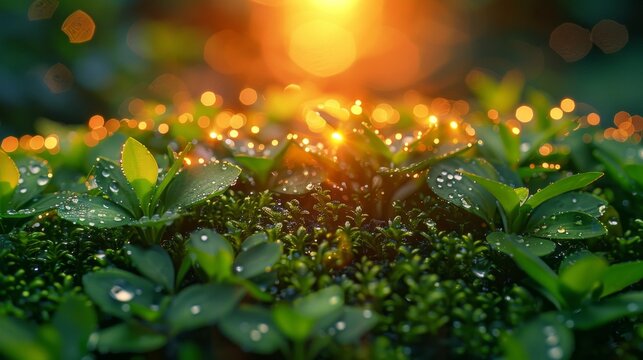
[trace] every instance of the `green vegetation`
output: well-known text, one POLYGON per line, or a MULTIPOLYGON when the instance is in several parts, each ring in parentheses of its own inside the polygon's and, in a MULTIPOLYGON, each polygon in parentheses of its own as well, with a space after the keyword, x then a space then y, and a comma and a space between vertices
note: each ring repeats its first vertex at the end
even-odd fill
MULTIPOLYGON (((2 210, 0 244, 0 326, 0 351, 6 358, 67 359, 116 354, 172 358, 230 357, 308 359, 333 357, 375 359, 457 358, 558 359, 616 356, 635 360, 643 355, 643 287, 643 221, 638 213, 636 163, 626 162, 610 167, 572 167, 575 171, 520 171, 521 166, 484 160, 480 147, 468 144, 427 152, 410 150, 401 155, 381 154, 384 145, 367 126, 345 138, 347 144, 360 143, 361 147, 342 153, 339 161, 329 161, 320 153, 310 154, 298 143, 285 141, 277 153, 267 157, 234 154, 229 147, 221 150, 233 163, 215 161, 186 166, 194 144, 188 144, 182 152, 153 153, 135 138, 121 139, 121 162, 100 156, 89 174, 78 181, 86 187, 61 185, 44 161, 26 157, 15 160, 0 153, 2 210), (360 167, 343 173, 342 161, 360 167), (613 191, 609 187, 627 180, 629 185, 613 191), (286 167, 293 156, 304 166, 286 167), (325 176, 311 175, 312 168, 325 176)), ((600 152, 583 143, 580 149, 595 155, 600 152)), ((625 145, 610 144, 611 151, 625 145)))

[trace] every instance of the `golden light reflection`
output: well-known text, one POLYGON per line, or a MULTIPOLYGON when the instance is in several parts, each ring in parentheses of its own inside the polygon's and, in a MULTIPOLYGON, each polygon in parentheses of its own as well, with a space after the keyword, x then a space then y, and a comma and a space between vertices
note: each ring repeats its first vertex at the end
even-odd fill
POLYGON ((576 106, 575 101, 569 98, 565 98, 561 100, 560 107, 562 110, 563 111, 568 113, 573 112, 576 106))
POLYGON ((549 114, 551 118, 555 120, 559 120, 562 119, 563 115, 563 111, 559 108, 557 107, 555 107, 551 109, 549 114))
POLYGON ((515 113, 516 119, 523 123, 525 123, 529 122, 533 119, 534 113, 532 109, 528 106, 524 105, 517 108, 515 113))
POLYGON ((9 153, 13 152, 17 150, 19 146, 19 139, 13 136, 9 136, 2 140, 1 147, 5 152, 9 153))
POLYGON ((258 96, 256 91, 252 88, 245 88, 240 92, 239 97, 239 101, 244 105, 248 106, 254 104, 257 100, 258 96))
POLYGON ((201 94, 201 99, 200 97, 201 103, 205 106, 213 106, 216 102, 216 95, 211 91, 206 91, 201 94))
POLYGON ((345 70, 352 65, 356 58, 356 50, 355 39, 351 33, 339 25, 325 21, 317 20, 303 24, 295 29, 291 34, 288 54, 294 63, 306 71, 316 76, 323 77, 328 77, 339 73, 345 70))

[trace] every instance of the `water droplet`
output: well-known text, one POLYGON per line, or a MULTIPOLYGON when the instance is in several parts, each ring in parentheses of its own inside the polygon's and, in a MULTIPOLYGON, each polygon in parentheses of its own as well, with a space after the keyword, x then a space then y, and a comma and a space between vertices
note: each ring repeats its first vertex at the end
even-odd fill
POLYGON ((261 340, 262 335, 260 331, 258 330, 252 330, 250 333, 250 339, 255 342, 261 340))
POLYGON ((28 191, 27 190, 26 188, 21 188, 19 191, 19 193, 24 194, 28 191))
POLYGON ((243 267, 238 265, 239 266, 235 266, 234 271, 235 269, 235 272, 239 273, 243 271, 244 270, 243 267))
POLYGON ((122 286, 114 285, 110 290, 110 294, 115 300, 123 302, 127 302, 131 301, 134 297, 134 293, 121 287, 122 286))
POLYGON ((269 331, 269 327, 268 325, 264 323, 260 323, 257 328, 260 332, 265 334, 266 333, 269 331))
POLYGON ((110 177, 110 175, 109 171, 105 170, 104 169, 101 173, 102 176, 106 178, 110 177))
POLYGON ((631 312, 636 312, 639 308, 637 304, 633 303, 628 303, 627 306, 627 310, 631 312))
POLYGON ((373 315, 372 311, 367 309, 365 310, 364 310, 362 314, 364 318, 368 319, 372 317, 373 315))
POLYGON ((555 346, 557 347, 553 347, 548 350, 548 356, 552 359, 561 359, 563 355, 563 352, 561 347, 555 346))
POLYGON ((208 236, 204 234, 202 236, 201 234, 200 240, 205 242, 206 241, 208 240, 208 236))
POLYGON ((565 233, 566 231, 564 227, 559 227, 557 230, 558 233, 561 234, 565 233))
POLYGON ((340 322, 337 322, 335 326, 337 330, 341 331, 345 329, 346 327, 346 323, 342 321, 338 321, 340 322))
POLYGON ((112 193, 117 193, 119 192, 119 188, 117 183, 116 182, 112 182, 109 186, 110 191, 114 192, 112 193))
POLYGON ((190 307, 190 310, 191 314, 196 315, 200 313, 201 311, 201 307, 198 305, 194 305, 190 307))
POLYGON ((611 217, 613 218, 608 219, 608 224, 612 226, 614 226, 618 225, 618 221, 615 217, 611 217))
POLYGON ((334 305, 338 304, 340 299, 339 298, 338 296, 332 296, 329 300, 329 304, 334 305))
POLYGON ((37 182, 37 185, 42 186, 44 186, 48 184, 49 182, 49 177, 43 176, 41 177, 39 177, 36 182, 37 182))
POLYGON ((29 166, 29 170, 32 174, 36 174, 40 173, 41 169, 41 167, 35 164, 30 164, 29 166))

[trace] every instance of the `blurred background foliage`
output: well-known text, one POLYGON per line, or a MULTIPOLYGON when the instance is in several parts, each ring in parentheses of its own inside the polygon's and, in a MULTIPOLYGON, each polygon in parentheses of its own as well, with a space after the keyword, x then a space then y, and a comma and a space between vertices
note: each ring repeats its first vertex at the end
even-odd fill
POLYGON ((35 4, 27 1, 2 1, 0 10, 0 137, 32 131, 35 120, 45 118, 67 123, 82 123, 96 113, 117 117, 128 116, 127 103, 136 96, 166 100, 178 95, 197 98, 201 92, 211 89, 226 99, 225 107, 238 107, 236 96, 242 88, 253 87, 261 92, 273 86, 281 88, 290 83, 313 84, 320 91, 355 98, 395 98, 412 88, 427 97, 469 98, 471 94, 466 81, 473 71, 481 70, 498 78, 515 69, 524 79, 526 87, 542 89, 554 98, 569 96, 594 108, 602 116, 609 118, 621 110, 637 115, 643 112, 641 97, 643 46, 643 6, 640 0, 574 0, 558 1, 462 0, 450 2, 418 0, 181 0, 94 0, 36 0, 35 4), (88 41, 74 43, 62 29, 66 19, 77 10, 83 10, 95 23, 95 31, 88 41), (41 11, 34 17, 35 6, 41 11))

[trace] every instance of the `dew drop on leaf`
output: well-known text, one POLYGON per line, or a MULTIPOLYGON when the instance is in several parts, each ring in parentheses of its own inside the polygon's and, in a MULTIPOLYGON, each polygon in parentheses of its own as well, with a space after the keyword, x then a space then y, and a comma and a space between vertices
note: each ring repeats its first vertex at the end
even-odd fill
POLYGON ((110 296, 111 296, 116 300, 122 302, 127 302, 131 301, 134 297, 134 293, 121 287, 122 286, 114 285, 110 290, 110 296))

